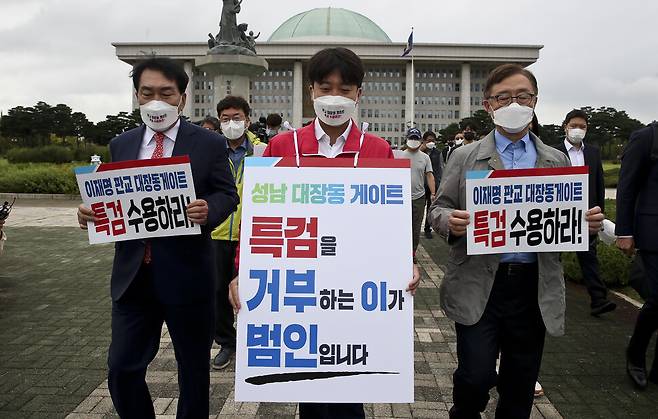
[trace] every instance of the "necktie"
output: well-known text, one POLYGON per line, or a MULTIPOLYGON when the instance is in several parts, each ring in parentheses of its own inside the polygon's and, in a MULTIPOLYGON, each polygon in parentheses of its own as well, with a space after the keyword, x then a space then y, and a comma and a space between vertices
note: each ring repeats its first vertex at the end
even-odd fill
MULTIPOLYGON (((160 132, 156 132, 154 136, 156 142, 156 146, 152 154, 151 159, 159 159, 164 157, 164 143, 165 135, 160 132)), ((151 245, 150 241, 146 241, 145 252, 143 260, 144 264, 151 264, 151 245)))
POLYGON ((151 157, 151 159, 159 159, 164 157, 164 142, 165 136, 164 134, 160 132, 156 132, 154 136, 154 137, 156 141, 156 146, 151 157))

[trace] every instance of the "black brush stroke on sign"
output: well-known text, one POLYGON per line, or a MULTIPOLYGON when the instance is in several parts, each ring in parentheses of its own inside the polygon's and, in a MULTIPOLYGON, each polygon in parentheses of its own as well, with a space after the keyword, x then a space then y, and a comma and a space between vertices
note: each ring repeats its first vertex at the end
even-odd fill
POLYGON ((291 373, 275 374, 251 377, 245 380, 246 383, 254 385, 262 385, 274 383, 280 383, 313 380, 320 380, 339 377, 345 377, 363 375, 399 375, 399 372, 369 372, 313 372, 291 373))

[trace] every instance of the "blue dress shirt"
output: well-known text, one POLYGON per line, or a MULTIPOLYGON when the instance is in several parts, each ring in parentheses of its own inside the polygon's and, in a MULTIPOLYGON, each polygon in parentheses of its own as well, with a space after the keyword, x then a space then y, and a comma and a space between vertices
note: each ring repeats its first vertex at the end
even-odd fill
MULTIPOLYGON (((496 148, 502 160, 505 169, 524 169, 535 168, 537 157, 537 151, 534 143, 530 138, 529 132, 520 141, 513 142, 495 130, 494 134, 496 148)), ((537 258, 536 253, 510 253, 501 255, 500 263, 531 263, 536 262, 537 258)))

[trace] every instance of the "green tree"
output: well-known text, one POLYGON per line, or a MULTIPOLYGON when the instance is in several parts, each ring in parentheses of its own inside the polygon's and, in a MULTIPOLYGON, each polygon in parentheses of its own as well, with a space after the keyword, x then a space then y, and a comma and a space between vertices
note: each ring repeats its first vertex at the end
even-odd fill
POLYGON ((450 139, 453 139, 458 132, 460 131, 460 127, 458 123, 453 123, 449 125, 446 128, 439 130, 438 134, 439 136, 439 140, 445 143, 450 139))
POLYGON ((489 114, 484 110, 478 110, 470 117, 463 118, 459 124, 460 129, 462 130, 468 125, 472 126, 475 131, 477 132, 478 136, 483 137, 490 133, 494 129, 494 125, 492 120, 489 114))
POLYGON ((548 145, 554 146, 558 144, 563 141, 564 133, 562 127, 559 125, 552 124, 542 125, 540 123, 539 132, 539 136, 544 143, 548 145))

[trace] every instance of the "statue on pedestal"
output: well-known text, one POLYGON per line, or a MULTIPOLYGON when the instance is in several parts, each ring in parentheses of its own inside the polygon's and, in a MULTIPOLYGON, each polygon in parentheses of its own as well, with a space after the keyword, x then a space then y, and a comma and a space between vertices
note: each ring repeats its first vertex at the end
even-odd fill
POLYGON ((241 5, 244 0, 223 0, 223 5, 220 23, 220 33, 215 37, 209 34, 208 44, 209 48, 209 54, 231 54, 256 56, 255 41, 260 34, 254 36, 252 31, 247 36, 246 32, 248 27, 247 23, 237 24, 237 15, 241 10, 241 5))

